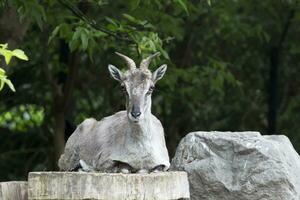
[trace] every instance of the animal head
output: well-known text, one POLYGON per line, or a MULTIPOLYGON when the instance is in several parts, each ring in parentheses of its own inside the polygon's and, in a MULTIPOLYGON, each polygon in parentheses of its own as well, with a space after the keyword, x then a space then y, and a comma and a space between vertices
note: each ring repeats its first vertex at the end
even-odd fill
POLYGON ((155 87, 156 82, 161 79, 164 75, 167 69, 167 65, 162 65, 152 73, 148 68, 151 61, 154 57, 159 55, 159 53, 156 53, 142 60, 140 64, 139 68, 137 68, 135 62, 130 58, 122 54, 116 52, 116 54, 122 58, 126 63, 129 69, 123 73, 116 67, 112 65, 109 65, 108 68, 111 75, 114 79, 120 82, 122 90, 126 97, 126 103, 127 115, 130 121, 137 123, 142 119, 145 118, 145 115, 151 112, 151 95, 155 87))

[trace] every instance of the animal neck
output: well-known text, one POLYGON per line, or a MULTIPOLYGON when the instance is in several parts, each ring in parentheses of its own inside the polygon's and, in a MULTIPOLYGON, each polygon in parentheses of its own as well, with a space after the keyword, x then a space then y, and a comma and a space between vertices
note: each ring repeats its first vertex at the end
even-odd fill
POLYGON ((144 111, 144 115, 142 119, 140 119, 138 123, 135 123, 128 119, 129 127, 129 131, 130 137, 137 139, 138 139, 151 136, 150 131, 151 133, 151 114, 152 116, 151 109, 151 101, 150 101, 144 111))

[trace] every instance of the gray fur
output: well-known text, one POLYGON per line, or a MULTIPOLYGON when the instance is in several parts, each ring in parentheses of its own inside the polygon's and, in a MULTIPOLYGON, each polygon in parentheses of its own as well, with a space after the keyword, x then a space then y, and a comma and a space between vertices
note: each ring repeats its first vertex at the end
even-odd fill
MULTIPOLYGON (((158 79, 154 78, 158 72, 152 73, 147 69, 133 68, 123 73, 115 67, 108 66, 112 77, 121 82, 126 94, 126 111, 122 111, 98 121, 92 118, 84 120, 77 128, 68 140, 64 152, 59 161, 59 168, 64 171, 71 171, 83 163, 82 169, 101 171, 104 172, 116 172, 127 173, 134 172, 145 173, 153 171, 166 171, 169 167, 169 157, 165 143, 164 132, 163 128, 160 122, 151 112, 151 89, 158 79), (138 109, 141 113, 140 116, 133 116, 131 112, 138 109)), ((159 79, 163 76, 167 66, 164 66, 160 74, 159 79)))

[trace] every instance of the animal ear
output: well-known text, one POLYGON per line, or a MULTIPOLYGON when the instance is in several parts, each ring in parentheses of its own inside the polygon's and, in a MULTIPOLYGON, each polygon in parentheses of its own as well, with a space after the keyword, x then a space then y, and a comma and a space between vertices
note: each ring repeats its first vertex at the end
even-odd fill
POLYGON ((165 64, 161 66, 159 68, 153 72, 152 77, 153 82, 155 83, 163 77, 167 69, 167 65, 165 64))
POLYGON ((116 67, 112 65, 108 65, 108 67, 110 74, 115 80, 120 81, 122 80, 122 72, 116 67))

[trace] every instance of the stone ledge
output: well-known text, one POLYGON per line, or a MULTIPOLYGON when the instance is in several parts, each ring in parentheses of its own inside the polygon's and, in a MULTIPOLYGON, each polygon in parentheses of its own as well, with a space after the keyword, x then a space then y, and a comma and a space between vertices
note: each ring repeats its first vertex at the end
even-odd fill
POLYGON ((23 181, 13 181, 9 182, 0 182, 0 200, 27 200, 27 182, 23 181))
POLYGON ((28 181, 28 192, 29 200, 68 200, 72 199, 115 200, 172 200, 184 198, 189 198, 189 185, 186 172, 167 172, 147 174, 119 174, 97 173, 73 172, 33 172, 29 174, 28 181))

